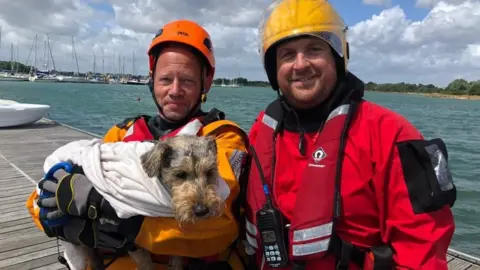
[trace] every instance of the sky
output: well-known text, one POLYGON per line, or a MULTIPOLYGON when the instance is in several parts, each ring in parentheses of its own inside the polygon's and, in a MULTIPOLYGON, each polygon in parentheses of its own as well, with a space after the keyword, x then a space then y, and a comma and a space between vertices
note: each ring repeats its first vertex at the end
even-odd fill
MULTIPOLYGON (((11 60, 11 43, 21 62, 26 63, 37 35, 37 62, 39 69, 44 62, 45 42, 48 36, 56 69, 73 71, 77 68, 72 52, 72 35, 74 42, 80 72, 93 71, 95 54, 97 72, 112 72, 118 70, 119 56, 127 72, 146 75, 148 71, 147 48, 154 34, 167 22, 174 19, 188 19, 196 21, 205 27, 211 34, 216 57, 216 78, 244 77, 250 80, 267 80, 258 51, 257 28, 262 12, 273 0, 55 0, 0 0, 0 25, 2 29, 0 52, 0 60, 11 60)), ((379 83, 401 82, 431 84, 445 86, 454 79, 480 80, 480 0, 330 0, 332 4, 343 18, 349 29, 347 36, 350 46, 349 70, 366 82, 371 81, 379 83)), ((48 69, 54 68, 50 56, 48 69)), ((27 64, 32 64, 33 51, 27 64)))

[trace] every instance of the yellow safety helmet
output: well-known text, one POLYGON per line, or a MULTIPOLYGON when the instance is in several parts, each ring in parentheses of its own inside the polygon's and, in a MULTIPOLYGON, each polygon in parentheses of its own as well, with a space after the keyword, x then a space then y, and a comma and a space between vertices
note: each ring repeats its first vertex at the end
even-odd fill
POLYGON ((258 29, 259 39, 259 52, 261 56, 263 64, 271 85, 275 90, 279 89, 276 74, 275 51, 274 49, 279 43, 288 39, 300 36, 307 35, 318 37, 327 42, 343 61, 345 74, 347 71, 349 52, 348 44, 346 40, 346 32, 348 28, 345 24, 343 20, 327 0, 277 0, 267 8, 262 17, 258 29))

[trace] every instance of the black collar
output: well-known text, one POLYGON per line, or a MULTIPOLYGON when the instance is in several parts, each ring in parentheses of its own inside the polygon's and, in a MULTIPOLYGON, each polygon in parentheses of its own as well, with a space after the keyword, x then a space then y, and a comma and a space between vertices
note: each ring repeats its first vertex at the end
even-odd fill
POLYGON ((314 132, 319 130, 331 111, 340 105, 349 103, 352 100, 362 100, 364 93, 364 82, 351 73, 349 73, 344 79, 339 82, 329 98, 325 102, 314 108, 302 110, 296 109, 289 105, 283 96, 281 96, 269 105, 266 110, 267 114, 276 120, 279 124, 277 127, 277 132, 284 128, 286 130, 293 132, 297 132, 301 133, 306 132, 314 132))

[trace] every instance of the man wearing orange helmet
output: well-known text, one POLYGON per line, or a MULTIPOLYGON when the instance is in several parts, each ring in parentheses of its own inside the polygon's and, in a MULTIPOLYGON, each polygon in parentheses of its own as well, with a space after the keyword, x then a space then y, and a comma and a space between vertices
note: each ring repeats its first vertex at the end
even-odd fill
POLYGON ((446 253, 454 231, 454 220, 450 208, 456 200, 456 190, 447 164, 448 154, 442 139, 425 140, 417 129, 401 115, 363 99, 364 83, 347 69, 349 53, 346 37, 347 27, 327 0, 280 0, 273 3, 264 14, 259 28, 261 57, 270 83, 280 96, 260 113, 250 131, 250 167, 246 197, 246 226, 247 253, 254 257, 260 269, 437 269, 447 269, 446 253))
POLYGON ((151 252, 157 269, 165 269, 171 255, 186 257, 189 269, 245 269, 236 251, 236 240, 239 232, 237 199, 240 189, 238 180, 241 169, 241 161, 246 151, 247 136, 237 124, 224 119, 224 113, 214 109, 207 114, 200 109, 212 84, 215 70, 215 60, 212 43, 208 32, 194 21, 178 20, 166 24, 155 36, 148 50, 150 74, 150 91, 159 111, 159 115, 152 117, 144 115, 129 118, 111 128, 104 137, 104 142, 121 142, 158 140, 181 133, 202 136, 215 136, 217 145, 219 172, 231 190, 226 202, 226 211, 220 218, 198 222, 192 230, 182 231, 173 218, 157 217, 136 217, 118 221, 109 204, 92 186, 81 172, 69 174, 65 173, 61 181, 68 181, 73 183, 70 190, 57 189, 55 196, 57 203, 53 207, 60 209, 69 209, 68 220, 54 228, 48 225, 52 217, 39 217, 39 207, 51 207, 38 198, 37 192, 33 192, 27 202, 27 206, 37 226, 51 237, 57 237, 99 249, 101 255, 105 257, 115 257, 108 269, 135 269, 135 265, 126 253, 137 245, 151 252), (118 225, 104 225, 99 222, 101 217, 116 220, 118 225), (75 213, 69 213, 72 203, 79 208, 75 213), (92 208, 96 214, 91 214, 92 208))

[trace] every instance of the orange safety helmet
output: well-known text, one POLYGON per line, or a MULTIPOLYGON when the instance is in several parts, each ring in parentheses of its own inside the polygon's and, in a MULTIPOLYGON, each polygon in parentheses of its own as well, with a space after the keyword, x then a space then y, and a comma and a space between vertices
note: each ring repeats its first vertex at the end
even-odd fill
POLYGON ((327 0, 276 0, 265 11, 260 21, 258 29, 259 35, 259 51, 263 64, 271 85, 276 90, 278 90, 278 84, 276 74, 275 47, 281 42, 296 37, 304 35, 308 35, 317 37, 327 42, 341 59, 342 57, 343 69, 346 73, 349 55, 346 37, 347 26, 344 24, 343 20, 327 0))
MULTIPOLYGON (((189 20, 177 20, 168 23, 161 29, 157 32, 150 45, 147 53, 149 57, 149 74, 152 81, 153 77, 153 72, 155 67, 158 48, 161 45, 169 43, 180 43, 191 47, 199 53, 204 58, 206 66, 206 75, 204 79, 203 91, 202 94, 205 95, 209 90, 212 84, 215 71, 215 61, 213 45, 209 34, 201 25, 189 20)), ((205 97, 201 96, 203 100, 205 97)))

